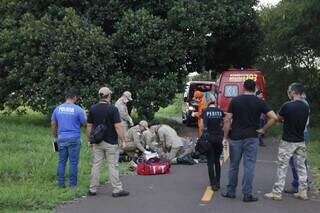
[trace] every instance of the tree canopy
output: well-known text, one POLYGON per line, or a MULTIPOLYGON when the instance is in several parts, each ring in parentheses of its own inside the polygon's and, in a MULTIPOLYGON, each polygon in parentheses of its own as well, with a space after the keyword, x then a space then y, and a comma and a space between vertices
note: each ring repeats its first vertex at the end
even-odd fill
MULTIPOLYGON (((267 74, 267 84, 269 88, 270 97, 273 104, 279 107, 282 102, 286 99, 286 90, 289 84, 295 81, 299 81, 305 85, 307 97, 312 107, 313 115, 319 115, 320 95, 318 91, 320 90, 320 39, 320 27, 319 23, 320 17, 320 6, 317 0, 302 1, 296 0, 283 0, 276 6, 263 8, 260 12, 260 19, 261 27, 264 37, 263 41, 260 46, 260 56, 258 62, 258 66, 267 74), (283 91, 281 94, 277 91, 283 91)), ((319 120, 317 116, 312 116, 313 121, 319 120)))
POLYGON ((257 4, 257 0, 154 0, 150 1, 136 0, 95 0, 91 1, 69 0, 1 0, 0 8, 0 106, 15 109, 19 106, 27 106, 37 111, 49 113, 53 107, 64 99, 64 91, 71 86, 78 88, 81 93, 81 104, 86 108, 97 99, 97 91, 100 86, 108 85, 114 90, 116 99, 125 90, 132 91, 138 112, 141 117, 151 118, 159 108, 168 105, 177 91, 182 88, 186 75, 193 71, 211 70, 215 72, 231 65, 238 66, 250 66, 255 62, 260 34, 256 12, 253 7, 257 4))

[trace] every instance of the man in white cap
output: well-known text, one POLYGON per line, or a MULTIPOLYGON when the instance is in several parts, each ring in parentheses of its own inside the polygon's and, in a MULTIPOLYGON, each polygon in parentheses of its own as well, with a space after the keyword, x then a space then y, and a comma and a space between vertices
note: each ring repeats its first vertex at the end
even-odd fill
POLYGON ((120 114, 121 122, 123 126, 125 132, 127 132, 129 128, 133 126, 133 121, 128 112, 127 104, 128 102, 134 100, 132 99, 132 95, 129 91, 125 91, 120 98, 116 101, 115 105, 118 109, 120 114))
POLYGON ((113 188, 112 196, 117 197, 128 196, 129 192, 123 190, 122 184, 119 178, 119 167, 118 163, 119 157, 119 145, 123 147, 125 146, 125 137, 118 109, 111 104, 111 95, 112 93, 110 89, 106 87, 102 87, 99 91, 99 95, 100 99, 99 103, 95 104, 90 107, 88 115, 87 134, 89 138, 92 128, 95 128, 101 124, 105 124, 106 128, 102 142, 98 144, 93 144, 93 155, 91 176, 90 187, 88 194, 92 196, 96 195, 97 191, 97 188, 99 184, 100 170, 101 165, 104 159, 106 159, 108 165, 110 182, 113 188))

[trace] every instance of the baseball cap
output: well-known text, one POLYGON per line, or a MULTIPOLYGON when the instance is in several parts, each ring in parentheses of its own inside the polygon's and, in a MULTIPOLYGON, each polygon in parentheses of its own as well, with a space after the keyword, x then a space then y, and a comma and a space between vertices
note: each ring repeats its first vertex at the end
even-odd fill
POLYGON ((105 96, 112 94, 112 91, 107 87, 103 87, 99 89, 99 94, 101 94, 105 96))
POLYGON ((125 96, 130 100, 132 101, 133 99, 132 100, 132 96, 131 92, 127 91, 126 90, 123 94, 123 96, 125 96))
POLYGON ((148 129, 148 122, 144 120, 141 120, 139 123, 139 125, 145 128, 146 129, 148 129))

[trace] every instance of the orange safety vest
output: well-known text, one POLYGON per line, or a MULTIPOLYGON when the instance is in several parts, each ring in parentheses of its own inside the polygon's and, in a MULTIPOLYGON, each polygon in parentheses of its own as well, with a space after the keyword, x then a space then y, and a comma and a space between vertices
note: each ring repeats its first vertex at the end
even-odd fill
POLYGON ((201 136, 203 127, 200 125, 202 125, 201 121, 201 117, 202 113, 207 106, 207 105, 206 101, 204 97, 202 97, 200 103, 199 101, 198 110, 195 114, 196 119, 197 117, 198 126, 198 130, 199 136, 201 136))

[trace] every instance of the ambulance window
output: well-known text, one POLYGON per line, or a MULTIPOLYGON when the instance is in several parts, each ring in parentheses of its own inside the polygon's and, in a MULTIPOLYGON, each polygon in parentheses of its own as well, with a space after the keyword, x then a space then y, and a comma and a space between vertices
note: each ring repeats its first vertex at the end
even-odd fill
POLYGON ((238 90, 238 86, 236 85, 226 85, 224 89, 224 93, 225 97, 234 97, 238 96, 239 92, 238 90))

